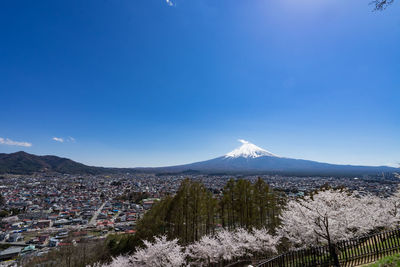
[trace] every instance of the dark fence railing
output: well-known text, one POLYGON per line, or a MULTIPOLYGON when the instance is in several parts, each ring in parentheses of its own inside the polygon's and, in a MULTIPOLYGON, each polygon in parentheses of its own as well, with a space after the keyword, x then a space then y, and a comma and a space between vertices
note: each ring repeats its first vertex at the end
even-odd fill
MULTIPOLYGON (((334 245, 334 252, 338 255, 340 266, 356 266, 373 262, 385 256, 400 252, 400 229, 388 231, 339 242, 334 245)), ((321 246, 302 250, 292 251, 261 262, 255 266, 260 267, 309 267, 313 266, 324 267, 334 266, 333 257, 331 254, 332 248, 330 250, 329 246, 321 246)))

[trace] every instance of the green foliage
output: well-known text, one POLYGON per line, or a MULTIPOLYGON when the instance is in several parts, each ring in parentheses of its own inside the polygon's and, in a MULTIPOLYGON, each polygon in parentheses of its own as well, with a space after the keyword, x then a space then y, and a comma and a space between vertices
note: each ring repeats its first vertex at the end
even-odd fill
POLYGON ((273 231, 279 224, 279 214, 284 201, 284 197, 271 189, 265 181, 260 178, 253 184, 246 180, 239 180, 235 181, 232 179, 224 186, 223 196, 220 202, 221 212, 220 211, 223 228, 224 227, 231 229, 239 227, 250 228, 255 227, 259 228, 264 226, 273 231))
POLYGON ((139 204, 142 200, 150 197, 151 195, 147 192, 138 192, 126 190, 124 194, 123 195, 118 197, 119 200, 127 200, 134 203, 139 204))
POLYGON ((217 201, 209 191, 200 183, 185 178, 175 196, 168 196, 153 206, 138 223, 136 235, 142 239, 150 239, 156 235, 166 234, 170 238, 179 238, 182 243, 188 243, 197 240, 203 235, 212 231, 215 226, 215 217, 217 208, 217 201))
POLYGON ((368 267, 400 267, 400 254, 397 254, 383 258, 377 262, 373 264, 368 265, 368 267))
MULTIPOLYGON (((143 240, 153 240, 154 236, 165 235, 170 239, 177 238, 182 245, 199 240, 204 235, 214 233, 218 227, 233 229, 239 227, 251 228, 255 227, 259 228, 266 227, 273 231, 279 224, 279 216, 284 199, 281 194, 274 191, 260 178, 253 184, 247 180, 229 180, 224 189, 222 195, 215 195, 206 188, 201 182, 185 179, 174 196, 169 195, 158 202, 137 222, 135 234, 115 235, 108 236, 105 243, 105 258, 122 254, 132 253, 139 247, 143 245, 143 240)), ((133 194, 131 200, 142 198, 144 195, 133 194)))
MULTIPOLYGON (((281 195, 275 192, 260 178, 253 184, 247 180, 240 179, 235 181, 231 179, 224 188, 222 196, 214 195, 200 182, 186 179, 181 183, 180 187, 175 195, 166 197, 151 208, 137 224, 136 240, 130 244, 139 244, 138 240, 151 239, 155 236, 165 234, 170 238, 178 238, 181 244, 187 244, 199 240, 203 235, 214 233, 216 228, 220 225, 226 228, 233 229, 239 227, 244 227, 249 229, 253 227, 266 227, 273 231, 279 223, 279 216, 283 198, 281 195)), ((119 245, 115 251, 122 249, 123 245, 119 245)), ((119 244, 124 241, 118 241, 119 244)), ((123 248, 124 251, 128 250, 123 248)))
POLYGON ((117 256, 121 254, 125 254, 134 252, 137 247, 142 245, 143 243, 141 239, 136 235, 128 234, 124 235, 112 235, 108 236, 105 243, 109 254, 112 256, 117 256))

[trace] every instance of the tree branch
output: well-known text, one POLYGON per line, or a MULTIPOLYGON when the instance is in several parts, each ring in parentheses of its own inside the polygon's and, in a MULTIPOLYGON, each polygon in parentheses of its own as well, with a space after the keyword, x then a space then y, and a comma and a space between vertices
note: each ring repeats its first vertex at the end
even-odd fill
POLYGON ((384 10, 395 1, 393 0, 373 0, 370 4, 375 6, 374 10, 376 11, 380 11, 384 10))

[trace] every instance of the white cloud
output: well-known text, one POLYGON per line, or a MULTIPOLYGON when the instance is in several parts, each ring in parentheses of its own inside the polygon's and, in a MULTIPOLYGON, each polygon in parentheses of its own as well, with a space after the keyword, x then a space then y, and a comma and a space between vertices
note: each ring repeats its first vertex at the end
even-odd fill
POLYGON ((172 0, 165 0, 168 6, 174 6, 174 2, 173 4, 172 0))
POLYGON ((28 142, 24 142, 14 141, 10 139, 6 138, 4 138, 0 137, 0 144, 7 145, 15 146, 30 147, 32 146, 32 144, 28 142))
POLYGON ((53 137, 52 140, 54 140, 54 141, 62 143, 67 142, 75 143, 76 141, 76 139, 70 136, 66 137, 53 137))
POLYGON ((64 139, 63 138, 53 137, 52 140, 62 143, 64 142, 64 139))

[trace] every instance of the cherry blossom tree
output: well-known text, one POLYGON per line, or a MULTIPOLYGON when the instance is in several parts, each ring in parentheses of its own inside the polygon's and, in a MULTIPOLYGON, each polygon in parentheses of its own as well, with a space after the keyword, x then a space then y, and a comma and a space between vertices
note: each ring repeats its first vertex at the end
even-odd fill
POLYGON ((197 265, 201 266, 205 264, 208 265, 211 263, 215 263, 219 262, 222 256, 220 248, 221 244, 218 239, 214 237, 206 235, 204 236, 198 241, 190 245, 186 249, 186 254, 190 261, 192 261, 192 265, 197 265))
POLYGON ((207 265, 225 260, 230 261, 236 258, 247 257, 251 257, 256 253, 276 252, 276 247, 280 240, 279 236, 274 236, 268 233, 267 229, 254 229, 250 231, 240 228, 234 231, 222 230, 217 232, 215 236, 204 236, 199 241, 192 244, 187 247, 186 252, 189 260, 193 261, 190 265, 201 265, 199 266, 207 265))
POLYGON ((224 229, 218 231, 213 235, 206 235, 184 248, 178 244, 178 239, 168 241, 165 236, 156 237, 154 242, 144 241, 145 247, 130 256, 121 256, 113 259, 111 263, 102 267, 169 266, 206 266, 223 261, 230 261, 245 257, 252 257, 256 254, 276 253, 280 238, 285 237, 296 248, 310 247, 325 244, 329 246, 335 265, 339 267, 339 262, 336 247, 337 242, 359 236, 370 232, 375 229, 399 227, 400 221, 400 191, 388 198, 381 198, 369 194, 361 195, 356 192, 351 193, 344 191, 325 190, 303 198, 289 201, 280 217, 282 224, 277 235, 271 235, 265 228, 248 230, 241 228, 231 231, 224 229))
POLYGON ((364 234, 378 227, 384 226, 384 221, 379 217, 386 212, 382 200, 376 197, 370 195, 360 196, 356 193, 352 193, 329 190, 319 192, 312 196, 308 196, 301 199, 289 201, 285 210, 281 215, 282 225, 279 232, 288 239, 295 247, 299 248, 321 244, 328 244, 336 266, 340 266, 335 246, 336 242, 364 234), (380 204, 382 206, 380 212, 378 208, 380 204))
POLYGON ((262 254, 263 253, 276 253, 277 251, 277 246, 280 242, 281 238, 281 236, 277 235, 273 235, 269 234, 268 230, 264 228, 260 228, 262 229, 253 229, 253 234, 256 238, 255 244, 256 248, 255 251, 262 254))
POLYGON ((268 232, 265 228, 257 229, 252 229, 250 232, 242 228, 239 228, 234 232, 236 241, 239 245, 239 249, 243 256, 253 257, 255 253, 265 254, 270 252, 274 253, 278 251, 276 248, 280 240, 280 236, 274 236, 268 233, 268 232))
MULTIPOLYGON (((155 237, 155 242, 144 241, 145 248, 137 250, 133 255, 129 256, 120 256, 114 259, 110 264, 102 265, 102 267, 146 267, 171 267, 182 266, 185 262, 185 254, 182 247, 178 244, 178 240, 176 239, 168 241, 164 235, 160 237, 155 237)), ((99 265, 95 266, 99 267, 99 265)))
POLYGON ((145 266, 160 267, 164 266, 166 267, 181 266, 185 261, 185 255, 182 250, 182 246, 178 245, 178 240, 176 239, 169 241, 166 238, 166 236, 161 236, 160 238, 156 237, 154 244, 148 241, 144 241, 146 248, 137 250, 131 259, 134 264, 138 266, 145 266))
POLYGON ((188 265, 189 266, 207 266, 212 263, 217 263, 224 260, 229 261, 243 257, 250 257, 257 253, 277 252, 276 247, 280 241, 280 237, 269 234, 265 228, 259 229, 254 229, 250 231, 240 228, 233 231, 229 231, 225 229, 218 231, 214 236, 210 235, 203 236, 200 240, 187 246, 185 250, 178 243, 178 239, 167 241, 166 236, 156 237, 154 242, 144 241, 145 248, 137 250, 133 255, 127 256, 121 256, 114 258, 112 262, 104 265, 98 264, 94 267, 123 267, 150 266, 154 267, 165 266, 167 267, 188 265))
POLYGON ((107 264, 96 263, 93 267, 128 267, 133 266, 131 260, 130 262, 130 257, 120 255, 122 256, 120 256, 113 258, 111 263, 107 264))
POLYGON ((224 229, 216 233, 216 237, 220 243, 220 247, 219 247, 221 255, 223 260, 227 260, 229 261, 235 258, 241 257, 242 255, 240 250, 241 244, 238 244, 236 241, 234 232, 224 229))
POLYGON ((400 224, 400 187, 393 195, 389 197, 384 199, 380 199, 380 201, 374 201, 372 209, 374 209, 377 214, 378 224, 387 229, 391 229, 398 228, 400 224))

